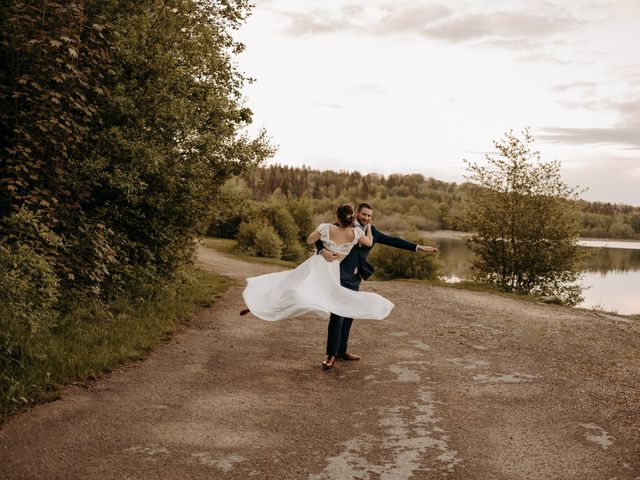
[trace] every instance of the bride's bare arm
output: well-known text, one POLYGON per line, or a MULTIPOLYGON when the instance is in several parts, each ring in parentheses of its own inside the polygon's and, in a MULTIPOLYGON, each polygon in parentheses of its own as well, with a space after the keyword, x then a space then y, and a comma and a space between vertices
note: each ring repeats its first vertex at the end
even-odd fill
POLYGON ((373 244, 372 233, 370 225, 366 225, 365 230, 366 234, 359 239, 359 243, 361 246, 372 247, 373 244))
POLYGON ((319 231, 318 230, 314 230, 314 231, 310 233, 306 240, 307 244, 313 244, 320 239, 321 235, 319 231))

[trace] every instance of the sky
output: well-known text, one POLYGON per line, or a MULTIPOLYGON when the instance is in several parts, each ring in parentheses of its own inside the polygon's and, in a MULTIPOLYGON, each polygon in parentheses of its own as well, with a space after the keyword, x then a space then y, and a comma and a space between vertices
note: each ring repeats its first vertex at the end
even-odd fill
POLYGON ((235 35, 247 48, 236 60, 241 71, 256 80, 244 89, 247 105, 254 113, 253 131, 264 127, 279 150, 269 163, 325 169, 383 173, 416 173, 446 181, 464 182, 465 160, 485 164, 485 155, 494 151, 493 142, 512 129, 516 134, 529 126, 544 161, 560 160, 565 183, 587 189, 581 196, 588 200, 640 205, 640 0, 483 1, 479 0, 256 0, 252 15, 235 35))

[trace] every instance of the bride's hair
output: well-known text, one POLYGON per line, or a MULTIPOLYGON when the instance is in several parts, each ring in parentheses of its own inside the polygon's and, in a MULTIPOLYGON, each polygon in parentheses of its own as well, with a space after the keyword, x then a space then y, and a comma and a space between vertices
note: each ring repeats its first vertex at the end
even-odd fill
POLYGON ((341 227, 346 227, 351 226, 354 222, 356 218, 354 207, 350 204, 342 204, 337 207, 336 215, 339 223, 341 227))

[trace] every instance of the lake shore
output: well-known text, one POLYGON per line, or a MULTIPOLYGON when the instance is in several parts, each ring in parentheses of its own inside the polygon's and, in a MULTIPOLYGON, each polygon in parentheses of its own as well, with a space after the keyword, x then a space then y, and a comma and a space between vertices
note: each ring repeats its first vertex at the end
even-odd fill
MULTIPOLYGON (((622 248, 635 249, 640 249, 640 240, 636 239, 621 239, 603 238, 579 237, 579 243, 584 246, 593 247, 622 248)), ((457 239, 462 240, 470 236, 471 232, 466 232, 451 230, 445 230, 427 231, 421 230, 420 232, 425 238, 440 239, 457 239)))

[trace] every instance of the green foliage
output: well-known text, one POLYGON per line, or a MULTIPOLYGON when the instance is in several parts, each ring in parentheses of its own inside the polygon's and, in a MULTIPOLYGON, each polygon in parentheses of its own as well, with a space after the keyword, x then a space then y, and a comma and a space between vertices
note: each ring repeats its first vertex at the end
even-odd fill
MULTIPOLYGON (((426 231, 441 230, 469 231, 470 227, 467 223, 464 204, 475 187, 467 183, 460 184, 445 182, 419 175, 384 175, 331 170, 319 171, 305 167, 299 168, 278 165, 257 168, 242 175, 257 201, 266 201, 275 191, 287 198, 308 199, 314 218, 318 221, 328 221, 333 218, 336 205, 349 201, 356 205, 365 200, 374 206, 376 225, 385 230, 401 231, 413 228, 426 231)), ((640 207, 579 200, 571 201, 581 212, 581 235, 587 237, 610 238, 640 238, 640 207), (632 231, 611 226, 618 222, 631 226, 632 231)), ((307 232, 307 228, 300 228, 301 233, 307 232)))
MULTIPOLYGON (((229 178, 253 167, 273 153, 263 131, 253 138, 245 133, 252 116, 240 92, 248 80, 237 70, 235 57, 244 47, 233 39, 233 33, 249 14, 250 4, 244 0, 213 2, 201 0, 107 0, 95 3, 72 0, 65 2, 3 2, 0 6, 0 233, 0 295, 3 331, 0 366, 12 366, 11 382, 41 384, 45 380, 20 377, 42 354, 42 338, 55 338, 75 305, 93 305, 91 315, 77 315, 77 322, 88 322, 93 317, 110 318, 109 307, 115 298, 145 298, 152 289, 173 289, 196 252, 194 239, 210 225, 219 188, 229 178)), ((107 321, 104 328, 116 328, 107 321)))
POLYGON ((305 243, 307 237, 313 230, 316 226, 313 219, 313 202, 311 198, 307 197, 298 197, 288 196, 284 201, 285 206, 293 218, 298 230, 298 240, 301 244, 305 243))
POLYGON ((240 225, 251 213, 257 209, 257 204, 253 199, 253 193, 246 185, 244 179, 238 177, 234 177, 227 181, 220 189, 212 206, 213 210, 213 219, 207 231, 207 235, 214 236, 220 238, 235 238, 240 225))
POLYGON ((284 243, 272 225, 264 220, 260 219, 246 221, 241 224, 238 231, 237 240, 238 247, 242 252, 257 256, 278 259, 282 258, 284 246, 284 243))
POLYGON ((44 256, 25 245, 8 246, 0 242, 0 313, 0 413, 7 404, 17 403, 20 397, 25 395, 21 387, 22 373, 27 365, 47 359, 47 342, 52 325, 56 323, 57 315, 53 308, 58 298, 58 282, 51 265, 44 256))
POLYGON ((530 145, 534 140, 526 129, 521 140, 510 132, 500 141, 494 143, 501 156, 495 157, 487 155, 487 167, 468 162, 469 179, 477 186, 471 192, 467 213, 467 221, 473 228, 469 243, 478 258, 474 263, 477 279, 494 284, 507 291, 526 294, 555 295, 568 304, 577 304, 580 299, 580 287, 572 284, 577 279, 576 264, 579 258, 578 237, 580 231, 579 212, 570 201, 577 199, 578 192, 562 182, 559 162, 541 162, 539 153, 531 151, 530 145))
POLYGON ((304 256, 304 250, 301 244, 305 241, 308 234, 313 228, 313 222, 310 199, 302 198, 285 197, 277 192, 272 195, 264 202, 259 202, 253 199, 253 193, 246 185, 246 181, 239 177, 234 177, 223 185, 213 206, 216 212, 213 222, 209 225, 208 234, 223 238, 238 238, 240 247, 245 253, 256 251, 255 240, 249 239, 249 232, 256 233, 258 225, 269 224, 281 241, 275 243, 269 230, 261 229, 262 238, 261 242, 273 246, 260 249, 270 253, 263 255, 272 258, 281 258, 288 261, 300 261, 304 256), (279 249, 274 246, 280 243, 281 255, 277 257, 274 256, 279 249), (241 229, 242 222, 248 223, 241 229))
MULTIPOLYGON (((379 245, 370 252, 369 260, 375 268, 375 277, 385 280, 402 278, 413 279, 423 279, 434 280, 438 278, 440 266, 434 256, 420 252, 414 252, 388 247, 383 245, 379 245)), ((424 237, 417 231, 412 231, 402 237, 417 244, 424 244, 424 237)))
POLYGON ((56 323, 59 316, 54 308, 60 296, 60 283, 51 262, 45 253, 48 249, 59 244, 60 239, 41 223, 39 217, 24 208, 5 219, 5 236, 0 243, 0 412, 3 405, 12 405, 19 401, 19 397, 28 395, 21 386, 24 379, 23 373, 28 365, 47 359, 47 342, 51 329, 56 323))
MULTIPOLYGON (((80 378, 99 375, 124 361, 144 358, 150 349, 170 336, 179 324, 187 321, 194 305, 209 306, 227 289, 230 283, 228 279, 211 273, 189 268, 180 274, 178 280, 168 285, 148 285, 144 295, 136 298, 126 295, 119 295, 111 299, 109 305, 93 300, 78 301, 66 300, 64 316, 52 316, 49 330, 41 330, 41 335, 37 344, 38 350, 23 361, 1 366, 0 375, 0 416, 37 401, 56 398, 59 385, 80 378)), ((32 334, 27 345, 33 350, 36 345, 32 334)))
POLYGON ((0 156, 0 222, 22 207, 38 214, 40 221, 59 236, 62 244, 47 251, 64 290, 104 296, 127 290, 129 282, 137 282, 140 275, 167 279, 195 254, 192 237, 204 231, 213 213, 210 208, 221 184, 229 177, 257 164, 272 153, 263 133, 249 139, 242 131, 251 120, 251 112, 244 105, 241 90, 247 80, 237 71, 232 57, 244 47, 233 39, 231 31, 239 26, 249 13, 248 1, 220 2, 189 0, 108 1, 100 2, 31 3, 9 2, 0 7, 3 25, 0 50, 3 60, 0 69, 0 156))
POLYGON ((301 260, 304 256, 304 251, 299 240, 299 230, 295 220, 285 203, 278 200, 278 198, 273 198, 266 206, 263 210, 262 215, 271 225, 277 233, 283 244, 282 259, 294 261, 301 260))

